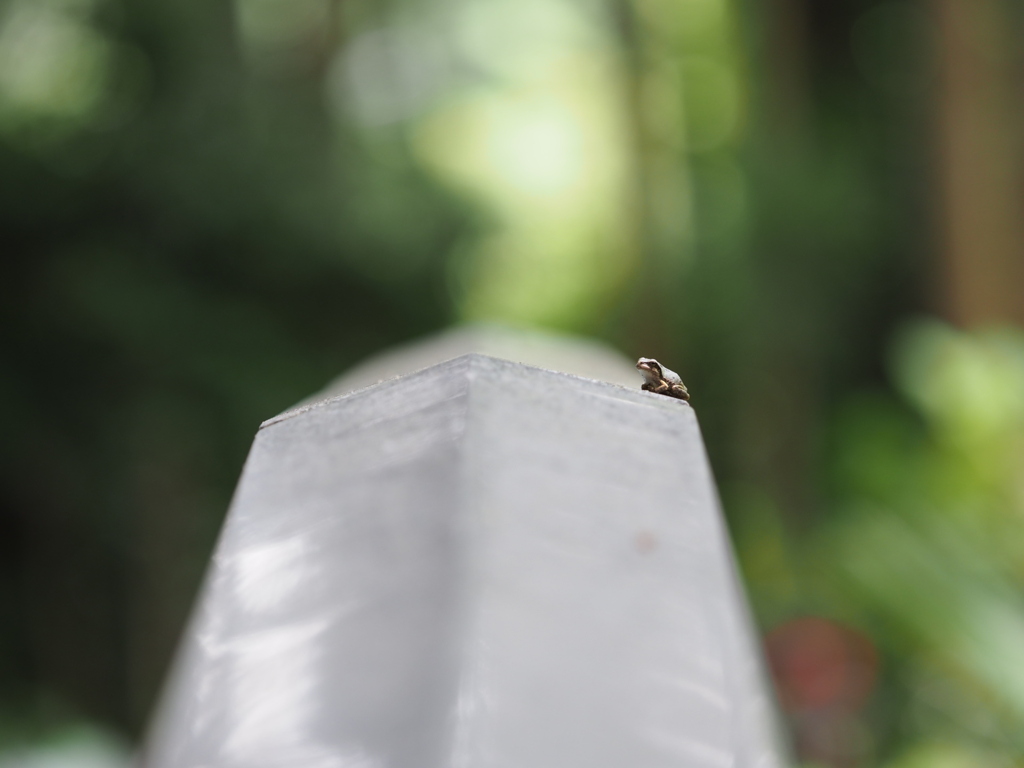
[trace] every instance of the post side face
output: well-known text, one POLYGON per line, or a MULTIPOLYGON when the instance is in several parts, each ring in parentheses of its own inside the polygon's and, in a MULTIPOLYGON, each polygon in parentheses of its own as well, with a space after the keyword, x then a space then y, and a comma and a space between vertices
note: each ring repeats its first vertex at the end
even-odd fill
POLYGON ((745 616, 745 600, 732 571, 733 563, 694 412, 683 401, 598 386, 567 386, 554 374, 483 358, 473 369, 466 453, 470 536, 469 583, 473 589, 459 704, 475 716, 460 718, 453 766, 614 767, 746 767, 779 764, 770 702, 745 616))
POLYGON ((452 687, 457 678, 457 609, 461 545, 457 541, 460 447, 467 405, 466 359, 375 388, 260 430, 247 462, 199 606, 141 764, 155 768, 239 767, 356 768, 444 765, 452 687))
POLYGON ((151 739, 146 767, 305 766, 320 768, 620 768, 624 765, 751 768, 779 764, 757 661, 693 410, 680 401, 471 355, 297 414, 262 429, 247 463, 198 613, 151 739))

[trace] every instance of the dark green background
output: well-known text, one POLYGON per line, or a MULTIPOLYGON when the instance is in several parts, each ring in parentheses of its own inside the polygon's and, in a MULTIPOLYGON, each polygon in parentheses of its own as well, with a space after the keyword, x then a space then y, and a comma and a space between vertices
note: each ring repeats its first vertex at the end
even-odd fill
MULTIPOLYGON (((404 4, 336 3, 337 24, 272 66, 245 52, 231 5, 223 0, 109 0, 77 13, 112 45, 103 102, 85 117, 5 104, 0 129, 0 293, 0 740, 30 742, 70 723, 90 720, 134 740, 145 723, 256 426, 369 353, 460 321, 451 254, 489 225, 476 200, 444 187, 416 162, 400 123, 369 133, 336 117, 322 97, 330 56, 360 30, 384 23, 404 4)), ((947 249, 945 193, 958 183, 940 125, 942 109, 969 109, 941 73, 965 54, 943 30, 942 2, 750 1, 730 5, 731 62, 744 81, 743 136, 724 149, 678 157, 692 180, 696 237, 684 245, 645 235, 636 269, 601 311, 564 322, 562 328, 604 338, 630 356, 654 355, 682 373, 695 399, 759 620, 772 635, 773 659, 792 643, 811 671, 776 665, 799 752, 806 761, 831 764, 1005 765, 1023 759, 1024 688, 997 671, 1023 617, 1020 520, 1021 396, 1015 389, 1024 343, 1014 330, 992 335, 973 329, 1019 321, 1012 311, 964 315, 949 260, 973 269, 972 253, 947 249), (748 196, 743 236, 708 235, 725 208, 717 170, 726 160, 743 170, 748 196), (956 639, 966 626, 992 657, 990 673, 956 639), (837 674, 832 697, 800 691, 837 674), (930 585, 944 575, 946 598, 932 606, 930 585), (974 613, 983 604, 1005 620, 988 625, 974 613), (820 617, 819 635, 794 619, 820 617)), ((997 116, 1021 110, 1020 12, 1010 0, 987 0, 962 14, 998 20, 977 65, 977 89, 1008 71, 1018 87, 990 96, 997 116)), ((640 82, 652 42, 629 2, 592 3, 606 18, 625 70, 640 82)), ((695 120, 701 116, 700 88, 679 96, 695 120)))

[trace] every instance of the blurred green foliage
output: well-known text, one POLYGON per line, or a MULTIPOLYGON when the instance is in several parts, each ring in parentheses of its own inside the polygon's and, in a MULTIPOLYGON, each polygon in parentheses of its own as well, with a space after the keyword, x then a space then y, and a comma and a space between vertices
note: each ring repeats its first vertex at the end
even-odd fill
POLYGON ((890 405, 854 403, 838 422, 836 468, 840 502, 822 545, 837 554, 843 596, 875 630, 882 646, 890 650, 909 701, 907 714, 899 728, 919 739, 952 742, 981 752, 973 764, 990 765, 1024 754, 1019 725, 1024 717, 1024 579, 1021 522, 1024 517, 1024 490, 1019 479, 1024 462, 1024 335, 1017 331, 967 335, 930 322, 906 329, 894 352, 895 377, 906 406, 902 415, 892 414, 890 405))
POLYGON ((311 60, 272 76, 254 72, 241 52, 228 4, 9 0, 0 11, 0 60, 16 62, 0 76, 0 209, 5 272, 2 288, 0 403, 5 415, 0 450, 4 511, 0 524, 0 703, 19 713, 57 695, 79 711, 134 731, 143 721, 176 639, 252 435, 261 420, 314 391, 348 364, 389 343, 437 328, 454 319, 445 285, 445 254, 467 225, 459 205, 409 163, 359 141, 328 113, 311 60))
MULTIPOLYGON (((751 510, 752 528, 741 541, 748 577, 767 623, 777 623, 796 611, 823 615, 866 631, 883 655, 881 684, 868 710, 856 711, 837 707, 823 717, 838 735, 832 744, 811 744, 811 752, 831 763, 852 755, 861 760, 914 764, 925 759, 955 764, 1000 765, 1023 754, 1019 728, 1024 682, 1019 673, 1024 642, 1024 539, 1019 535, 1024 503, 1019 476, 1024 460, 1024 333, 1013 331, 966 334, 934 321, 917 321, 903 328, 892 348, 892 365, 896 391, 862 391, 844 397, 829 427, 829 507, 818 524, 798 534, 775 525, 770 509, 751 510)), ((800 725, 801 712, 793 712, 797 739, 814 740, 810 728, 822 729, 821 721, 800 725)))
POLYGON ((382 347, 465 319, 543 326, 601 336, 632 356, 656 356, 682 372, 696 404, 801 759, 831 765, 1001 765, 1022 760, 1024 609, 1020 602, 1024 343, 1017 331, 967 333, 911 317, 936 307, 932 184, 937 174, 928 141, 935 89, 936 35, 926 4, 909 0, 757 3, 746 0, 355 0, 3 0, 0 4, 0 234, 5 260, 0 323, 0 716, 2 741, 30 739, 61 723, 87 717, 137 737, 165 669, 253 433, 260 421, 309 394, 351 363, 382 347))

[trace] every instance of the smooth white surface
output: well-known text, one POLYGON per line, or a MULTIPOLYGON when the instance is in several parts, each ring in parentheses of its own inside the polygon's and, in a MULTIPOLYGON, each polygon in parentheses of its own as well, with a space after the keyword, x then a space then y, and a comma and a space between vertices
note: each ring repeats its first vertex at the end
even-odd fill
POLYGON ((259 432, 244 471, 200 604, 152 732, 143 764, 154 768, 234 766, 316 768, 730 768, 781 765, 768 697, 694 414, 682 401, 473 354, 272 420, 259 432))

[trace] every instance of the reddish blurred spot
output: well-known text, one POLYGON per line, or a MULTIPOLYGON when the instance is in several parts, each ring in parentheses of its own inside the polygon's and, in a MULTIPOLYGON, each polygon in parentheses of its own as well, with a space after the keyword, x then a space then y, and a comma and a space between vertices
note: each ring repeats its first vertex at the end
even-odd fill
POLYGON ((654 551, 658 546, 658 539, 656 535, 648 531, 641 531, 636 534, 634 541, 637 550, 641 553, 646 554, 654 551))
POLYGON ((765 641, 769 661, 783 707, 791 713, 828 709, 855 711, 863 705, 874 687, 878 670, 877 652, 871 640, 859 631, 819 617, 806 617, 787 622, 770 632, 765 641))

